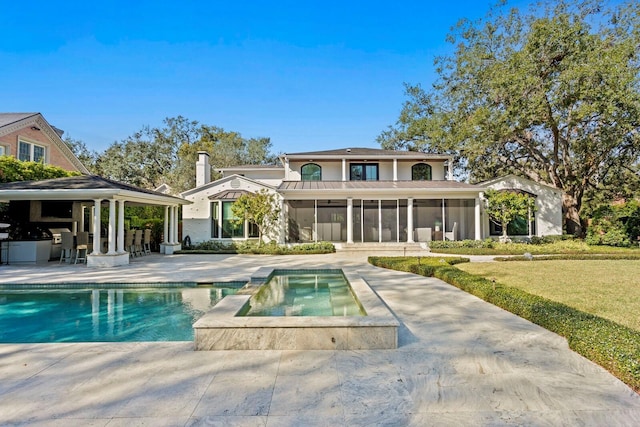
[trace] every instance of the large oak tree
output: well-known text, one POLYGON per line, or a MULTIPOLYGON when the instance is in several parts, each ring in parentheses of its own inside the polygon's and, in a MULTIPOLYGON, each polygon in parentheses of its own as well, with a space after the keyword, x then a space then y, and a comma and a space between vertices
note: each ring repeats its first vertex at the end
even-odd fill
POLYGON ((640 6, 636 1, 609 8, 596 1, 569 2, 565 0, 536 6, 525 13, 501 3, 478 22, 460 21, 448 39, 455 47, 451 55, 435 59, 439 79, 428 91, 419 85, 407 85, 407 98, 397 123, 378 137, 384 147, 450 153, 456 155, 462 168, 474 182, 508 173, 514 173, 562 190, 567 233, 581 233, 580 212, 585 194, 594 188, 609 189, 622 176, 637 176, 637 164, 640 151, 640 85, 639 80, 640 6))
POLYGON ((115 142, 102 153, 96 155, 96 161, 91 170, 102 176, 141 187, 152 189, 166 183, 171 187, 175 194, 195 187, 195 165, 198 158, 198 151, 205 151, 209 153, 212 170, 242 164, 273 164, 277 158, 271 151, 271 143, 269 138, 243 138, 240 133, 191 121, 182 116, 164 119, 162 128, 145 126, 139 131, 119 142, 115 142))

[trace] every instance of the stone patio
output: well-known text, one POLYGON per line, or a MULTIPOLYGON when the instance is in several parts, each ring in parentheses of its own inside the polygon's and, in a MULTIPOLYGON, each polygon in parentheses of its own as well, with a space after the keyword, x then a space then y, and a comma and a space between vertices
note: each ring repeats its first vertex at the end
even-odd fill
POLYGON ((194 351, 192 342, 97 344, 0 344, 0 425, 73 426, 184 426, 207 425, 270 426, 469 425, 531 425, 640 426, 640 396, 604 370, 568 349, 565 339, 435 279, 381 269, 368 265, 364 256, 333 254, 304 256, 151 256, 134 259, 130 265, 116 268, 97 269, 53 263, 47 266, 0 266, 0 283, 232 281, 243 280, 260 267, 319 268, 355 267, 400 321, 398 350, 334 351, 320 350, 194 351))

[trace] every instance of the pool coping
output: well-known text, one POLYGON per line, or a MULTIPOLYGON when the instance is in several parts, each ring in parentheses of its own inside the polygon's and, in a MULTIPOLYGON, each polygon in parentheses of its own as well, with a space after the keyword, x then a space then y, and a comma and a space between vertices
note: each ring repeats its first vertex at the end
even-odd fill
MULTIPOLYGON (((366 312, 366 316, 298 316, 264 317, 237 316, 249 302, 251 294, 227 295, 207 313, 194 323, 194 345, 196 350, 262 350, 266 349, 281 350, 324 349, 328 350, 383 349, 397 349, 399 322, 378 296, 361 276, 355 268, 343 267, 342 270, 362 306, 366 312)), ((250 284, 257 287, 275 270, 280 268, 263 267, 252 276, 250 284)))

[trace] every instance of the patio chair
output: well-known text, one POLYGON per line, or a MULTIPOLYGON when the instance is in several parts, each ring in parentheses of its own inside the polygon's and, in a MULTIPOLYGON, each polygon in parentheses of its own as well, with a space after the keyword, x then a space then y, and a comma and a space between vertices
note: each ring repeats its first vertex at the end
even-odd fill
POLYGON ((130 256, 131 257, 135 256, 134 237, 134 230, 128 230, 126 231, 125 240, 125 247, 128 252, 129 252, 130 256))
POLYGON ((151 245, 151 231, 150 229, 146 229, 144 230, 143 241, 143 249, 145 254, 150 254, 151 252, 150 243, 151 245))
POLYGON ((60 264, 63 260, 66 262, 71 262, 75 249, 74 241, 74 237, 72 232, 61 232, 61 254, 59 262, 60 264))
POLYGON ((80 259, 85 263, 87 262, 87 257, 89 245, 89 232, 78 232, 76 236, 75 259, 75 263, 76 265, 80 259), (81 256, 81 251, 84 251, 83 256, 81 256))
POLYGON ((142 230, 135 230, 134 241, 134 248, 136 256, 141 256, 143 255, 142 248, 142 230))
POLYGON ((452 241, 457 240, 457 226, 458 228, 457 222, 454 222, 453 224, 452 231, 448 232, 445 232, 444 236, 445 238, 445 240, 450 240, 452 241))

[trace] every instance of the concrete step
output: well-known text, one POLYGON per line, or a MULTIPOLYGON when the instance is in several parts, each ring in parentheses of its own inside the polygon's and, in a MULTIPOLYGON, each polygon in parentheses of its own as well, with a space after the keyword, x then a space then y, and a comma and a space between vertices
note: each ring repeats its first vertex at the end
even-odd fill
POLYGON ((395 255, 413 255, 427 252, 431 252, 426 243, 407 243, 385 242, 383 243, 355 243, 351 244, 343 243, 334 243, 337 252, 370 253, 374 254, 379 253, 389 253, 395 255))

